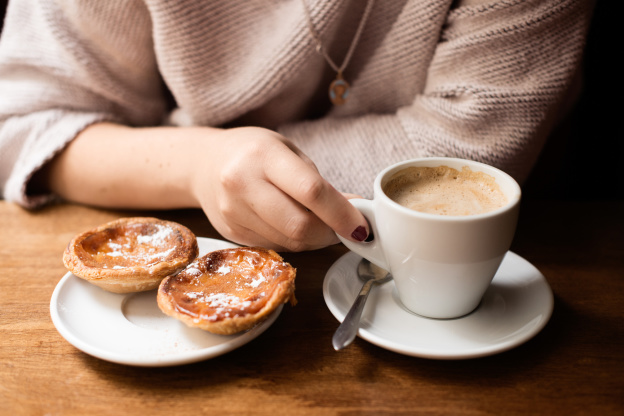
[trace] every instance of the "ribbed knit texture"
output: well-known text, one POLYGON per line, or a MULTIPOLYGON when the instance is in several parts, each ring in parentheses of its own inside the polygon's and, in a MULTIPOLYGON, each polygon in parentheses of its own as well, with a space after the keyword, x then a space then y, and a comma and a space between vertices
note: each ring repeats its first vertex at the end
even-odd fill
MULTIPOLYGON (((387 165, 407 158, 444 155, 479 160, 502 168, 523 182, 535 161, 580 63, 593 2, 578 0, 547 0, 459 1, 451 10, 452 0, 377 0, 352 59, 344 74, 353 87, 347 105, 331 108, 326 91, 335 74, 314 47, 301 0, 142 0, 72 1, 22 0, 10 2, 0 46, 0 190, 5 198, 29 207, 43 203, 47 196, 26 196, 26 186, 33 173, 91 123, 107 119, 135 126, 153 126, 165 122, 217 126, 256 125, 276 129, 296 143, 317 165, 321 173, 340 190, 370 196, 374 175, 387 165), (163 80, 179 107, 169 116, 163 80)), ((348 49, 366 2, 361 0, 307 0, 315 26, 334 61, 340 64, 348 49)))

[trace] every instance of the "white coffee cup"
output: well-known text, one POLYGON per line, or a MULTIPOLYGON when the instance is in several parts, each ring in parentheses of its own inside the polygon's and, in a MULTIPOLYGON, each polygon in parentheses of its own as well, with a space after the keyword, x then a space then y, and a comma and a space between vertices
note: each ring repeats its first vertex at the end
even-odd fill
POLYGON ((487 289, 511 244, 516 228, 521 192, 520 186, 513 178, 504 172, 489 165, 463 159, 435 157, 410 160, 398 163, 383 170, 374 181, 374 200, 352 199, 351 203, 362 212, 369 222, 374 238, 371 242, 356 243, 338 236, 348 248, 388 271, 393 275, 399 297, 404 306, 412 312, 429 318, 448 319, 464 316, 476 308, 487 289), (501 207, 489 212, 472 215, 448 216, 419 212, 398 204, 384 194, 383 187, 394 174, 411 166, 422 167, 446 166, 459 170, 466 167, 475 172, 482 172, 492 177, 507 199, 507 203, 501 207))

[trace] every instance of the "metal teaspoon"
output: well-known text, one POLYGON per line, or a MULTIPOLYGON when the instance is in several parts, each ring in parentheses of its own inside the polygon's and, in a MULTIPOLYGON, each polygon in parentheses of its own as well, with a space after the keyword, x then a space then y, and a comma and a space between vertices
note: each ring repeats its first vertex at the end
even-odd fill
POLYGON ((359 328, 359 324, 362 312, 367 298, 374 284, 382 284, 392 279, 392 276, 385 270, 371 263, 367 259, 362 259, 358 266, 357 271, 359 278, 365 282, 353 304, 343 321, 334 334, 332 341, 334 349, 337 351, 342 349, 349 345, 355 338, 359 328))

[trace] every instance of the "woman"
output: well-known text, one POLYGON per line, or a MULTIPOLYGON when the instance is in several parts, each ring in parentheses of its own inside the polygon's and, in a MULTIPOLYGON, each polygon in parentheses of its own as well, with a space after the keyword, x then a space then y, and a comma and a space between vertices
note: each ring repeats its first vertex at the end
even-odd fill
POLYGON ((201 207, 217 231, 234 242, 290 250, 311 250, 337 242, 334 231, 350 239, 363 241, 369 232, 365 219, 346 200, 355 195, 369 196, 375 173, 398 160, 422 156, 445 155, 480 160, 503 169, 523 182, 537 157, 581 61, 592 3, 580 0, 331 0, 259 0, 253 1, 135 0, 100 2, 24 0, 10 3, 0 45, 0 188, 5 198, 33 208, 56 196, 82 203, 108 207, 159 209, 201 207))

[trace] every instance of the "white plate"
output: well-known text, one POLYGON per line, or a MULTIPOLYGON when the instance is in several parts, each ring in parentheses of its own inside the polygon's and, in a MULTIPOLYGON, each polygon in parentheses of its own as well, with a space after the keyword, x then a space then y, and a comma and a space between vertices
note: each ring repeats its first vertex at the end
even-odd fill
MULTIPOLYGON (((463 359, 481 357, 506 351, 527 341, 539 332, 547 323, 552 313, 554 302, 552 291, 543 275, 530 262, 509 251, 480 304, 474 312, 461 318, 449 320, 429 319, 410 312, 400 302, 393 282, 374 287, 365 306, 358 335, 362 338, 380 347, 406 355, 435 359, 463 359)), ((326 274, 323 287, 324 300, 332 313, 340 322, 344 319, 362 285, 355 270, 362 257, 350 251, 336 261, 326 274)))
MULTIPOLYGON (((195 362, 219 356, 246 344, 264 332, 280 314, 282 306, 272 313, 264 322, 245 332, 229 336, 215 335, 197 328, 190 328, 179 321, 163 314, 158 307, 156 299, 156 290, 126 294, 117 294, 105 291, 68 272, 57 285, 52 295, 50 307, 52 321, 61 335, 70 343, 84 352, 100 359, 122 364, 151 367, 177 365, 195 362)), ((197 237, 200 255, 219 249, 237 247, 233 244, 225 241, 197 237)))

